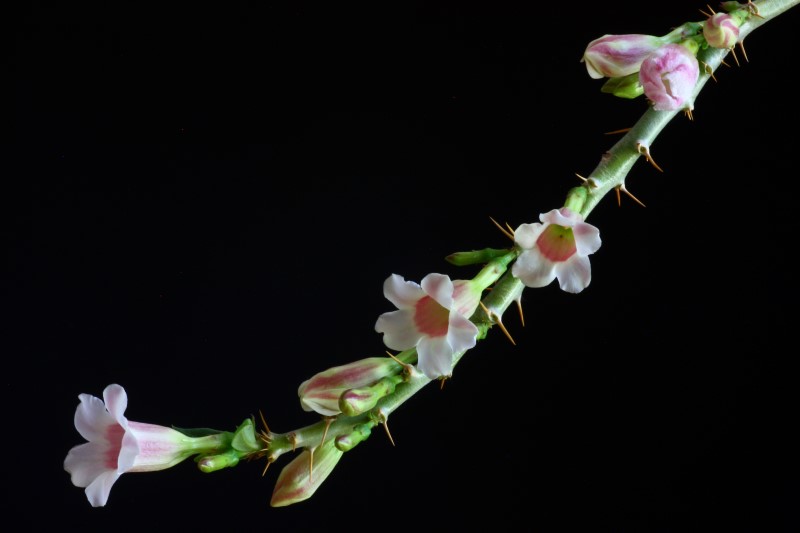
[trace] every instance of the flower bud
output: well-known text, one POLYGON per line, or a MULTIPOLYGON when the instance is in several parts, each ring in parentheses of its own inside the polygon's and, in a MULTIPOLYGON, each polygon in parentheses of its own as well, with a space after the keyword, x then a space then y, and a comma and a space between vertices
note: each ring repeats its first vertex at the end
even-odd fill
POLYGON ((368 422, 354 427, 350 433, 343 434, 336 437, 335 442, 336 448, 344 452, 352 450, 357 445, 367 439, 371 434, 371 429, 377 424, 374 422, 368 422))
MULTIPOLYGON (((699 76, 699 64, 693 52, 683 44, 667 44, 655 51, 643 61, 639 74, 640 82, 647 98, 652 101, 654 110, 665 110, 669 111, 684 108, 691 108, 691 101, 692 93, 699 76)), ((690 45, 697 46, 693 41, 686 41, 690 45)))
POLYGON ((609 93, 622 98, 633 99, 643 94, 644 90, 639 81, 639 72, 625 76, 610 78, 605 82, 601 89, 602 93, 609 93))
POLYGON ((303 382, 298 389, 301 405, 305 411, 314 411, 324 416, 334 416, 340 413, 339 401, 341 394, 350 389, 357 389, 371 385, 385 377, 399 373, 404 367, 389 357, 372 357, 328 369, 303 382))
POLYGON ((726 49, 732 48, 737 42, 739 35, 739 26, 746 20, 746 15, 740 14, 745 12, 739 11, 731 14, 725 13, 717 13, 708 18, 703 25, 703 35, 709 45, 715 48, 726 49))
POLYGON ((597 79, 605 77, 609 78, 626 76, 638 72, 643 61, 647 56, 667 42, 665 38, 648 35, 634 34, 612 35, 607 34, 590 42, 585 51, 581 61, 585 63, 590 77, 597 79))
POLYGON ((348 416, 355 416, 371 409, 376 405, 379 400, 388 395, 393 393, 397 384, 403 381, 403 377, 399 375, 384 378, 380 380, 373 385, 368 387, 350 389, 341 394, 339 401, 339 407, 342 413, 348 416))
POLYGON ((281 507, 290 505, 310 498, 333 470, 343 454, 334 444, 335 440, 331 439, 312 450, 306 449, 285 466, 279 475, 273 493, 270 504, 273 507, 281 507))

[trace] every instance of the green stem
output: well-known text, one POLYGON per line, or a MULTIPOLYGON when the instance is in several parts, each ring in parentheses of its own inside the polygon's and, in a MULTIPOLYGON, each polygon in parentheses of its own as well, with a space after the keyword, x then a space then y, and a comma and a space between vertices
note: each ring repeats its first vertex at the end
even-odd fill
MULTIPOLYGON (((649 108, 640 119, 609 151, 582 186, 569 191, 566 204, 578 206, 585 219, 609 191, 624 185, 625 178, 636 161, 643 155, 666 125, 677 115, 679 111, 656 111, 649 108)), ((432 380, 415 371, 410 378, 397 386, 395 392, 382 399, 372 410, 353 417, 340 416, 332 420, 326 420, 286 433, 269 433, 270 441, 265 451, 269 460, 274 461, 283 454, 298 448, 312 448, 320 444, 324 435, 326 440, 353 432, 355 427, 365 423, 385 422, 387 417, 432 380)), ((482 302, 489 314, 480 307, 471 319, 479 328, 479 339, 483 339, 511 304, 520 298, 525 285, 505 270, 520 251, 513 249, 496 258, 497 250, 477 252, 493 258, 479 276, 497 275, 500 270, 505 272, 482 302)), ((761 0, 754 3, 760 16, 752 16, 740 29, 739 40, 744 39, 752 31, 798 4, 800 0, 761 0)), ((731 51, 709 48, 698 53, 698 60, 707 66, 707 72, 702 72, 692 95, 693 102, 714 71, 731 51)), ((416 362, 416 350, 409 350, 398 355, 405 363, 416 362)), ((467 254, 450 256, 454 262, 462 261, 468 265, 473 257, 467 254)), ((454 366, 459 362, 465 352, 454 355, 454 366)))

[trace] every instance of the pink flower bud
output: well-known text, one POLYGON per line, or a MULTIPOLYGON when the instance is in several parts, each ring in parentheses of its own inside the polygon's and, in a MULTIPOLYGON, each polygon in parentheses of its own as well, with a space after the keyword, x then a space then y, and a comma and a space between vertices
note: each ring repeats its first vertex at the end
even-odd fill
POLYGON ((315 375, 302 383, 298 389, 298 393, 302 408, 306 411, 314 411, 324 416, 335 416, 341 412, 339 402, 342 393, 350 389, 356 389, 369 386, 374 384, 383 378, 397 373, 402 370, 402 366, 390 358, 386 357, 372 357, 328 369, 315 375))
POLYGON ((270 503, 271 507, 281 507, 290 505, 310 498, 330 474, 344 453, 336 447, 332 438, 328 441, 312 450, 306 449, 284 467, 278 477, 270 503))
POLYGON ((647 56, 667 42, 664 38, 648 35, 630 34, 622 35, 606 35, 589 43, 581 61, 586 63, 587 71, 592 78, 597 79, 604 77, 619 77, 628 75, 639 71, 641 64, 647 56))
POLYGON ((739 34, 739 27, 736 20, 732 15, 725 13, 716 13, 704 22, 703 29, 703 35, 710 46, 722 49, 730 49, 736 44, 739 34))
POLYGON ((694 88, 699 76, 699 64, 694 54, 685 46, 678 44, 667 44, 650 54, 642 63, 639 75, 641 84, 647 98, 653 102, 654 109, 669 111, 692 106, 689 102, 694 88))

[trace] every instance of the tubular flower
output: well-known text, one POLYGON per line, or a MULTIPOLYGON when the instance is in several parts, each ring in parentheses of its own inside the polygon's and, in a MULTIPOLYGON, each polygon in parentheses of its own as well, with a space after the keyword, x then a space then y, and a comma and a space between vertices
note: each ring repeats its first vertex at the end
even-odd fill
POLYGON ((624 34, 622 35, 606 35, 592 41, 588 44, 581 61, 585 63, 590 77, 597 79, 605 77, 621 77, 638 72, 643 61, 647 56, 667 42, 665 38, 648 35, 634 34, 624 34))
POLYGON ((482 289, 468 280, 452 280, 446 275, 433 273, 425 276, 420 284, 409 281, 394 273, 384 282, 384 294, 399 310, 381 314, 376 323, 375 330, 384 334, 384 342, 389 349, 404 350, 416 347, 418 359, 417 367, 430 379, 451 375, 454 354, 465 351, 475 346, 479 329, 469 320, 479 304, 482 289))
POLYGON ((65 470, 71 474, 71 480, 75 486, 84 487, 88 500, 94 508, 106 505, 111 488, 120 475, 127 472, 157 471, 171 467, 197 452, 193 443, 194 439, 168 427, 129 421, 123 416, 127 406, 127 396, 123 386, 112 384, 105 388, 102 400, 88 394, 79 394, 80 403, 77 408, 74 419, 76 429, 88 442, 74 447, 69 451, 64 463, 65 470))
POLYGON ((584 222, 580 213, 574 213, 565 206, 540 215, 540 223, 521 224, 515 232, 515 241, 523 250, 512 267, 512 274, 529 287, 544 287, 557 278, 561 289, 571 293, 578 293, 588 286, 591 280, 591 268, 588 256, 599 249, 601 242, 598 228, 584 222))
POLYGON ((642 87, 647 98, 652 101, 654 110, 671 111, 687 107, 691 110, 690 98, 699 76, 699 64, 694 54, 686 46, 679 44, 667 44, 654 52, 643 61, 639 74, 642 87))

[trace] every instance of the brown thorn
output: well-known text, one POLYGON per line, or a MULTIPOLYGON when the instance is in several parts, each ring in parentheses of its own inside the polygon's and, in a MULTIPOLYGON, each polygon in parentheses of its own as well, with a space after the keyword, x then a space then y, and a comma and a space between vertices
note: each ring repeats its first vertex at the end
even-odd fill
POLYGON ((296 434, 293 432, 291 432, 288 438, 292 444, 292 452, 296 451, 297 438, 296 434))
POLYGON ((439 377, 440 385, 440 390, 443 390, 445 382, 446 382, 447 378, 443 377, 441 377, 440 379, 439 377))
POLYGON ((618 204, 618 207, 621 207, 621 203, 620 186, 616 186, 618 187, 615 187, 615 191, 618 204))
POLYGON ((721 64, 725 66, 730 68, 730 65, 723 60, 720 60, 721 64))
POLYGON ((259 414, 263 425, 266 430, 267 433, 271 433, 267 423, 266 424, 265 418, 262 411, 259 408, 259 414))
POLYGON ((521 299, 516 300, 516 301, 521 322, 523 328, 525 325, 524 316, 522 308, 521 299))
POLYGON ((262 478, 265 475, 269 467, 273 461, 272 460, 268 458, 267 461, 267 462, 262 472, 262 478))
POLYGON ((714 75, 713 69, 706 63, 702 62, 704 66, 704 70, 716 83, 717 81, 714 75))
POLYGON ((575 173, 576 176, 585 183, 586 181, 587 183, 587 178, 584 177, 577 173, 575 173))
POLYGON ((388 437, 393 447, 394 445, 395 447, 395 443, 391 434, 388 427, 388 421, 387 417, 384 416, 386 415, 381 414, 381 422, 388 437))
POLYGON ((637 149, 640 154, 645 156, 646 161, 658 170, 663 173, 664 172, 653 159, 650 154, 648 147, 640 143, 637 143, 637 149))
POLYGON ((627 127, 629 128, 625 128, 603 133, 606 135, 610 135, 617 134, 626 133, 632 129, 632 127, 627 127))
POLYGON ((734 58, 738 67, 740 64, 737 56, 735 50, 735 48, 731 48, 730 51, 734 58))
POLYGON ((749 60, 746 53, 743 42, 745 40, 741 39, 743 40, 739 41, 739 45, 746 62, 749 62, 749 60))
MULTIPOLYGON (((709 18, 711 17, 711 15, 707 13, 700 9, 698 9, 699 12, 706 17, 709 18)), ((711 9, 710 6, 709 9, 711 9)), ((713 9, 712 12, 713 14, 713 9)))
POLYGON ((335 419, 337 417, 324 417, 324 419, 326 423, 325 430, 324 430, 320 445, 323 445, 325 441, 329 428, 331 424, 335 419))
POLYGON ((490 219, 496 226, 501 232, 513 241, 514 240, 514 236, 513 231, 509 233, 505 228, 504 228, 496 221, 491 217, 489 217, 490 219))
POLYGON ((684 108, 684 113, 688 118, 691 121, 695 120, 693 118, 692 110, 688 108, 686 108, 685 110, 684 108))
POLYGON ((638 204, 642 207, 647 207, 642 202, 626 189, 624 185, 621 185, 616 188, 618 189, 617 193, 618 195, 620 190, 623 192, 632 199, 638 204))
POLYGON ((487 308, 483 302, 479 302, 480 305, 492 321, 499 326, 501 330, 513 345, 517 345, 513 339, 508 331, 503 324, 499 316, 498 316, 487 308))

